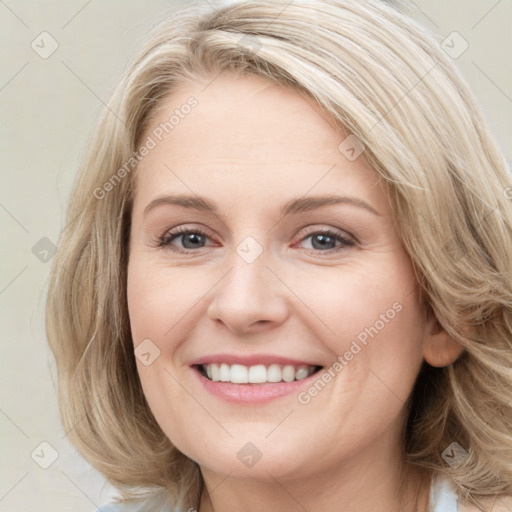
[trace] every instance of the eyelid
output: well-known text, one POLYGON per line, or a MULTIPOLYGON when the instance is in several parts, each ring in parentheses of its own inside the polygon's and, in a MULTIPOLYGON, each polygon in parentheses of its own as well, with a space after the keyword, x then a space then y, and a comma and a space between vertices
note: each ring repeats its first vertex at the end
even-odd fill
MULTIPOLYGON (((357 242, 359 241, 353 235, 342 229, 318 224, 314 225, 308 226, 300 229, 299 234, 302 230, 306 230, 297 241, 299 241, 309 235, 319 232, 323 232, 330 231, 339 236, 345 236, 357 242)), ((172 231, 174 231, 173 236, 184 233, 191 232, 198 232, 212 239, 212 236, 208 233, 212 231, 207 228, 201 227, 194 225, 185 224, 170 228, 165 229, 161 236, 158 238, 165 238, 166 235, 172 231)), ((296 234, 293 238, 297 238, 298 234, 296 234)))
MULTIPOLYGON (((358 240, 352 235, 344 230, 330 226, 324 226, 318 224, 307 226, 300 231, 307 230, 292 244, 295 246, 315 234, 323 234, 338 241, 341 245, 336 248, 322 250, 314 249, 303 249, 308 253, 316 255, 324 254, 326 256, 340 253, 359 244, 358 240)), ((173 253, 193 256, 200 255, 201 249, 205 249, 208 246, 197 248, 182 248, 174 246, 172 243, 176 238, 189 233, 195 233, 209 239, 216 238, 210 236, 208 232, 209 230, 202 227, 198 227, 188 224, 184 224, 175 227, 166 229, 162 235, 157 240, 157 246, 164 249, 168 249, 173 253)))
MULTIPOLYGON (((168 239, 177 239, 180 235, 192 232, 193 233, 198 233, 210 239, 215 238, 210 235, 211 230, 209 230, 206 228, 185 224, 183 225, 179 225, 171 228, 167 228, 158 238, 158 241, 162 243, 161 245, 164 245, 164 242, 168 239)), ((170 241, 167 243, 170 244, 170 241)))
POLYGON ((299 231, 301 234, 299 241, 312 234, 319 232, 331 232, 337 236, 353 241, 355 243, 359 243, 358 239, 353 235, 347 231, 343 229, 325 225, 321 224, 317 224, 313 225, 307 226, 299 231), (303 230, 307 230, 304 233, 303 230))

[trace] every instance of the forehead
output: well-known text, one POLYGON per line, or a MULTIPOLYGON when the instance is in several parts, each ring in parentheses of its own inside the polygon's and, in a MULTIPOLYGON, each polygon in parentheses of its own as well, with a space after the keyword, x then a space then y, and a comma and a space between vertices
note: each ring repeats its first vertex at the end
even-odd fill
POLYGON ((335 127, 334 123, 312 98, 291 88, 277 85, 256 76, 239 76, 228 72, 206 81, 183 84, 171 93, 159 107, 142 140, 152 136, 157 144, 142 161, 137 170, 137 194, 148 197, 157 192, 190 192, 206 196, 216 191, 228 197, 244 195, 250 200, 263 194, 274 197, 305 195, 310 190, 316 193, 348 192, 361 195, 378 203, 382 201, 376 175, 362 156, 353 161, 348 160, 339 150, 339 146, 349 133, 335 127), (192 96, 196 102, 194 109, 183 108, 192 96), (168 121, 174 115, 172 128, 168 121))
POLYGON ((175 156, 192 157, 186 150, 194 142, 211 156, 230 154, 244 158, 253 153, 260 153, 259 148, 264 147, 272 149, 278 144, 292 153, 297 153, 301 144, 302 153, 313 145, 335 153, 339 139, 343 136, 343 132, 336 133, 324 113, 312 98, 301 92, 288 87, 280 86, 253 75, 239 76, 232 73, 225 72, 220 75, 204 81, 183 84, 165 99, 159 107, 158 114, 153 119, 148 132, 169 120, 171 114, 182 107, 191 96, 197 100, 197 105, 174 126, 169 134, 164 134, 165 142, 172 149, 175 156), (187 148, 183 147, 183 139, 187 139, 187 148))

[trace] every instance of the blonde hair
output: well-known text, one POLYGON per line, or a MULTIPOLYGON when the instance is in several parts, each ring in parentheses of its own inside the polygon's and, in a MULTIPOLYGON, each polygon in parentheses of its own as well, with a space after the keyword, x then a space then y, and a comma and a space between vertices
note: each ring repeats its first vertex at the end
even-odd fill
POLYGON ((69 203, 66 222, 53 263, 47 305, 47 335, 57 363, 60 413, 65 432, 82 455, 130 500, 148 490, 165 492, 173 504, 197 507, 204 483, 198 465, 177 450, 159 427, 146 402, 137 374, 126 301, 126 278, 131 208, 138 151, 153 115, 176 86, 225 71, 256 75, 313 96, 331 118, 365 145, 364 156, 389 188, 395 226, 413 263, 421 292, 439 323, 466 350, 454 364, 438 369, 424 363, 411 396, 409 418, 404 430, 404 457, 408 464, 451 477, 460 495, 472 502, 498 494, 512 494, 512 205, 511 171, 467 85, 434 36, 395 7, 379 0, 296 0, 292 2, 266 0, 218 4, 215 9, 202 0, 169 11, 129 63, 93 134, 69 203), (456 441, 467 453, 458 467, 447 464, 442 453, 456 441))

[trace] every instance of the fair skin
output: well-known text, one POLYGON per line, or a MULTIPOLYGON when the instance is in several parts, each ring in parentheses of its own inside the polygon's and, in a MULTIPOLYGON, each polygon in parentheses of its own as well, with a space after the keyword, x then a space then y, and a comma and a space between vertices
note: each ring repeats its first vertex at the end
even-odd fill
POLYGON ((347 135, 336 129, 313 100, 291 89, 278 87, 257 77, 237 77, 226 72, 214 80, 184 85, 169 96, 150 124, 146 136, 193 95, 199 103, 143 160, 137 170, 130 239, 128 274, 128 308, 135 347, 148 338, 161 352, 149 366, 136 361, 144 392, 155 418, 172 443, 200 466, 206 485, 199 512, 326 511, 428 511, 428 482, 409 469, 403 492, 399 496, 401 433, 406 417, 405 405, 423 360, 434 366, 445 366, 455 361, 462 351, 432 319, 426 316, 411 262, 396 233, 385 189, 362 155, 350 162, 337 148, 347 135), (289 357, 324 367, 315 380, 346 352, 360 333, 377 322, 395 304, 400 308, 353 357, 327 386, 306 404, 299 403, 297 391, 260 404, 231 402, 206 390, 191 362, 210 354, 262 355, 289 357), (290 199, 336 194, 361 200, 374 210, 347 203, 325 205, 317 209, 280 216, 280 208, 290 199), (175 195, 202 196, 217 206, 217 214, 159 201, 144 211, 157 197, 175 195), (262 252, 250 264, 237 253, 237 247, 248 236, 256 240, 262 252), (237 452, 250 441, 262 457, 251 467, 241 462, 237 452), (167 240, 168 245, 159 245, 159 239, 178 226, 190 231, 167 240), (328 245, 322 245, 318 233, 328 230, 352 242, 347 244, 327 234, 328 245))

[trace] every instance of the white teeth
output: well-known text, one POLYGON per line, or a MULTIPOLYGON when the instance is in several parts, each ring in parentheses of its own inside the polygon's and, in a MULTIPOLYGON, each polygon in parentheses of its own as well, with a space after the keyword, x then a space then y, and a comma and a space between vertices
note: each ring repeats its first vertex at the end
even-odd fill
POLYGON ((231 366, 230 373, 230 381, 233 383, 248 383, 248 367, 236 364, 235 364, 231 366))
POLYGON ((221 364, 219 368, 219 380, 223 382, 227 382, 231 380, 230 371, 229 365, 225 364, 221 364))
POLYGON ((307 368, 303 367, 302 367, 298 369, 297 368, 296 374, 295 376, 296 380, 301 380, 309 376, 307 368))
POLYGON ((258 365, 249 367, 248 380, 251 383, 263 383, 267 381, 267 373, 266 369, 264 365, 258 365))
POLYGON ((285 366, 282 372, 282 377, 285 382, 291 382, 296 379, 295 378, 295 369, 292 365, 289 365, 285 366))
POLYGON ((282 374, 281 367, 277 364, 271 364, 267 370, 267 381, 270 382, 280 382, 282 379, 282 374))
POLYGON ((251 383, 255 384, 268 382, 275 383, 283 381, 286 382, 291 382, 304 379, 313 373, 316 367, 311 365, 307 366, 303 365, 299 366, 271 364, 267 367, 261 364, 249 367, 238 364, 229 365, 225 363, 220 364, 211 364, 203 365, 203 368, 208 378, 213 381, 229 382, 238 384, 251 383))

